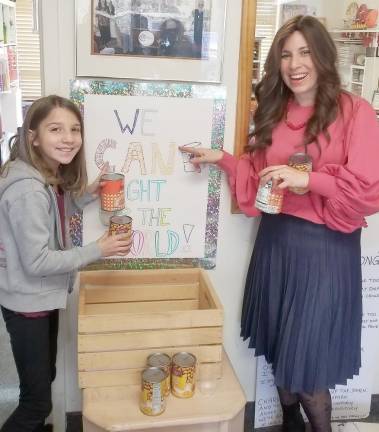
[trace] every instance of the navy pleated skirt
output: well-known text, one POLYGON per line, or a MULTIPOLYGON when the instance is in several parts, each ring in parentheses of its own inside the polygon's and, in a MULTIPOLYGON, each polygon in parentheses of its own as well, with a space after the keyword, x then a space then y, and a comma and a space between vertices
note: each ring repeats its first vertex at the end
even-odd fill
POLYGON ((276 385, 289 391, 312 393, 333 387, 337 384, 346 384, 346 380, 358 374, 361 363, 361 333, 362 309, 360 229, 350 234, 334 231, 326 227, 293 216, 263 214, 247 276, 241 323, 241 336, 245 339, 250 338, 249 347, 255 348, 255 356, 263 355, 273 368, 276 385))

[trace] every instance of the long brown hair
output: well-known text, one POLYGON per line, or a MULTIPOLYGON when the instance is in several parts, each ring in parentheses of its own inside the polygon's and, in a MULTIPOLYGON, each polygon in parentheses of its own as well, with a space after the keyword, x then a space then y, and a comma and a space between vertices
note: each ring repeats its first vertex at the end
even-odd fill
MULTIPOLYGON (((48 184, 59 185, 65 190, 71 191, 76 194, 82 194, 87 184, 87 176, 83 144, 73 160, 67 165, 60 165, 57 175, 52 171, 46 163, 43 158, 38 147, 32 145, 32 140, 30 136, 30 131, 35 131, 38 137, 38 128, 42 121, 56 108, 63 108, 68 110, 74 114, 80 124, 82 143, 84 142, 84 128, 82 116, 78 107, 71 101, 65 98, 55 95, 52 95, 36 100, 29 108, 26 114, 23 125, 18 135, 15 136, 11 147, 9 163, 17 158, 30 165, 40 172, 48 184)), ((8 162, 1 168, 1 175, 5 172, 8 166, 8 162)))
POLYGON ((286 39, 296 31, 301 32, 307 42, 318 76, 317 90, 315 102, 314 111, 306 126, 303 144, 306 150, 308 144, 314 142, 318 145, 318 134, 323 133, 329 141, 331 139, 326 128, 336 119, 339 107, 339 98, 342 90, 337 69, 337 51, 333 41, 326 29, 317 19, 311 16, 305 16, 299 15, 289 20, 278 30, 272 44, 265 63, 263 77, 256 87, 256 95, 258 106, 254 116, 254 122, 255 128, 253 134, 255 138, 245 149, 250 152, 259 149, 264 149, 272 144, 272 132, 275 126, 282 120, 285 115, 288 103, 293 95, 289 88, 285 85, 280 72, 282 50, 286 39))

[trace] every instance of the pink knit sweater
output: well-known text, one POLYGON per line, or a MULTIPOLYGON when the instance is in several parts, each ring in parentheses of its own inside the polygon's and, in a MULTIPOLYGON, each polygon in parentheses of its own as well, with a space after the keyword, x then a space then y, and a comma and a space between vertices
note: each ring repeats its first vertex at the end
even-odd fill
MULTIPOLYGON (((344 94, 341 97, 343 111, 328 129, 331 139, 329 143, 323 134, 319 138, 321 154, 314 142, 308 146, 308 152, 313 158, 313 171, 310 175, 309 192, 304 195, 297 195, 287 190, 284 197, 282 213, 296 216, 320 224, 326 224, 329 228, 347 233, 367 225, 364 217, 379 211, 379 126, 375 113, 370 104, 363 99, 356 96, 344 94)), ((249 216, 257 216, 261 212, 254 207, 256 193, 259 181, 258 172, 267 166, 285 164, 292 153, 304 151, 301 145, 305 127, 294 131, 283 120, 274 128, 272 145, 264 151, 254 155, 244 154, 239 160, 225 152, 223 158, 218 164, 228 175, 231 190, 236 199, 241 210, 249 216)), ((305 123, 313 111, 313 107, 303 107, 293 102, 290 106, 287 119, 292 125, 299 126, 305 123)))

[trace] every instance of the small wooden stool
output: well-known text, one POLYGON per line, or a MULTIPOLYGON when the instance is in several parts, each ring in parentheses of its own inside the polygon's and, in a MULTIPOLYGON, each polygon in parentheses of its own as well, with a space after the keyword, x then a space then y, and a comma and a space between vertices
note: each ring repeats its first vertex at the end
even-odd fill
POLYGON ((192 399, 179 399, 172 395, 168 398, 165 412, 157 417, 143 415, 139 408, 140 386, 89 388, 83 389, 83 432, 102 432, 106 431, 119 432, 131 431, 148 432, 244 432, 244 413, 246 401, 243 391, 225 352, 223 352, 223 376, 218 382, 215 393, 210 396, 205 396, 197 389, 192 399))

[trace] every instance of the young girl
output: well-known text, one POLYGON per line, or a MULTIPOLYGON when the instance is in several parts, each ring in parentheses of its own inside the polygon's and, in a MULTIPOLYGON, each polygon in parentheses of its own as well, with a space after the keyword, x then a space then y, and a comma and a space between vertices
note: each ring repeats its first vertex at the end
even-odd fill
POLYGON ((249 216, 257 216, 261 214, 254 204, 258 186, 270 181, 277 182, 284 191, 282 214, 262 214, 259 229, 246 280, 241 323, 241 337, 250 340, 249 346, 271 363, 283 410, 283 432, 302 432, 306 429, 299 409, 302 404, 314 432, 331 432, 331 399, 329 389, 358 374, 361 363, 361 330, 362 308, 360 245, 361 228, 367 226, 365 216, 379 212, 379 172, 377 166, 379 154, 379 128, 374 111, 367 101, 342 90, 336 66, 337 55, 335 46, 328 32, 318 20, 310 16, 297 16, 286 23, 276 34, 265 64, 265 74, 257 89, 258 108, 254 116, 254 136, 246 152, 239 160, 220 150, 181 148, 194 154, 193 163, 216 163, 228 174, 229 183, 241 209, 249 216), (288 166, 289 156, 303 151, 313 158, 313 171, 309 173, 288 166), (304 190, 304 194, 297 194, 298 187, 304 190))
POLYGON ((128 254, 131 246, 131 238, 121 234, 114 236, 105 235, 95 242, 82 247, 72 247, 68 233, 68 225, 71 215, 96 198, 100 179, 88 186, 83 147, 83 123, 80 112, 73 102, 58 96, 48 96, 35 101, 28 110, 23 126, 12 147, 10 159, 0 170, 0 280, 0 303, 10 340, 20 383, 19 405, 1 428, 1 432, 34 432, 48 430, 44 423, 52 408, 51 384, 54 379, 57 348, 58 309, 65 309, 68 292, 72 291, 77 269, 103 257, 128 254))

